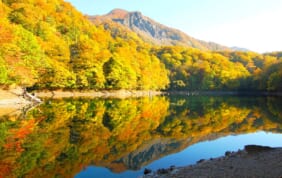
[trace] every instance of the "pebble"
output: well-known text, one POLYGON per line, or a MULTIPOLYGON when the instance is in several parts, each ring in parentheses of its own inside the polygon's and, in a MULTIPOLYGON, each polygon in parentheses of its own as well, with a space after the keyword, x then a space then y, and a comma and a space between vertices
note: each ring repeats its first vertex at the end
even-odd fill
POLYGON ((145 168, 144 171, 144 175, 152 173, 152 170, 150 169, 145 168))

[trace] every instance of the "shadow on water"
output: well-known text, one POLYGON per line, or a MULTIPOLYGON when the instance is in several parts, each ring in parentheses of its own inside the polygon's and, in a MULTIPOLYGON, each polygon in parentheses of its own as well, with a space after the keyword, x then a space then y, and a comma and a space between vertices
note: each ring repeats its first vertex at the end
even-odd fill
POLYGON ((67 99, 49 100, 26 113, 24 119, 20 119, 15 116, 5 116, 0 119, 0 177, 72 177, 81 171, 91 169, 90 165, 101 167, 100 171, 105 168, 109 169, 112 173, 108 172, 113 177, 121 176, 123 172, 130 174, 129 170, 137 171, 159 159, 186 149, 196 144, 232 135, 246 134, 261 131, 276 133, 282 133, 282 105, 281 98, 267 97, 237 97, 227 96, 223 97, 201 96, 176 96, 168 97, 163 96, 159 97, 126 99, 67 99))

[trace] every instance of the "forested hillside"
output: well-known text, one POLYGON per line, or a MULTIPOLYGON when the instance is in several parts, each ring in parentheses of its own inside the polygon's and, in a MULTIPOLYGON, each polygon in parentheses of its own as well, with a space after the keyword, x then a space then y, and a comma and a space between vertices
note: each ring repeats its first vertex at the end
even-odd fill
POLYGON ((69 4, 60 0, 5 0, 1 3, 0 36, 0 52, 1 84, 6 85, 15 84, 25 86, 33 86, 37 88, 48 89, 57 89, 61 88, 72 89, 122 89, 164 89, 168 83, 167 71, 163 65, 156 56, 151 55, 148 46, 134 34, 116 29, 113 32, 104 30, 104 27, 95 26, 69 4))
POLYGON ((165 48, 153 49, 154 52, 166 66, 169 70, 169 77, 171 82, 169 88, 173 90, 236 90, 245 91, 249 90, 268 91, 282 91, 282 59, 279 53, 275 53, 264 55, 252 52, 206 52, 190 48, 191 49, 180 47, 163 47, 165 48))
POLYGON ((101 23, 100 25, 93 25, 84 15, 79 12, 70 4, 61 0, 1 0, 0 5, 0 86, 6 86, 15 85, 37 89, 46 89, 50 90, 63 89, 89 89, 102 90, 109 89, 114 90, 118 89, 157 90, 163 89, 180 90, 264 90, 275 91, 282 90, 282 60, 281 53, 272 53, 263 55, 251 52, 232 52, 224 51, 220 52, 206 51, 190 48, 173 46, 161 47, 153 46, 145 42, 130 30, 114 22, 101 23))

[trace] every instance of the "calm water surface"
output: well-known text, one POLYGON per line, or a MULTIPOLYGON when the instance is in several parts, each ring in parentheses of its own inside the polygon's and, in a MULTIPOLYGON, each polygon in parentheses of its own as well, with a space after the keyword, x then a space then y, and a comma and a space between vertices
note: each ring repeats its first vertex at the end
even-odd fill
POLYGON ((227 150, 236 151, 248 144, 255 144, 282 147, 282 98, 260 97, 207 97, 201 96, 185 97, 181 96, 167 97, 162 97, 130 99, 72 99, 50 100, 33 109, 0 117, 0 177, 74 177, 78 178, 85 177, 137 177, 143 174, 145 168, 155 169, 168 167, 172 165, 181 166, 192 164, 201 159, 207 159, 224 155, 227 150))

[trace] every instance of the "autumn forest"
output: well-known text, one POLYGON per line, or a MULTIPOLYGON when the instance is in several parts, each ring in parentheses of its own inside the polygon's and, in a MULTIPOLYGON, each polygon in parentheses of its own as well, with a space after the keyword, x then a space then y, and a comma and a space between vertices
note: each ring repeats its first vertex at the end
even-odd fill
POLYGON ((135 90, 208 90, 216 91, 233 90, 282 91, 282 52, 276 52, 264 54, 228 50, 224 51, 211 51, 179 46, 161 46, 153 45, 144 41, 136 34, 118 24, 107 22, 95 25, 88 20, 86 16, 79 12, 69 3, 59 0, 1 0, 0 5, 0 86, 16 85, 41 90, 55 90, 59 89, 74 90, 78 89, 93 90, 116 90, 120 89, 135 90))

